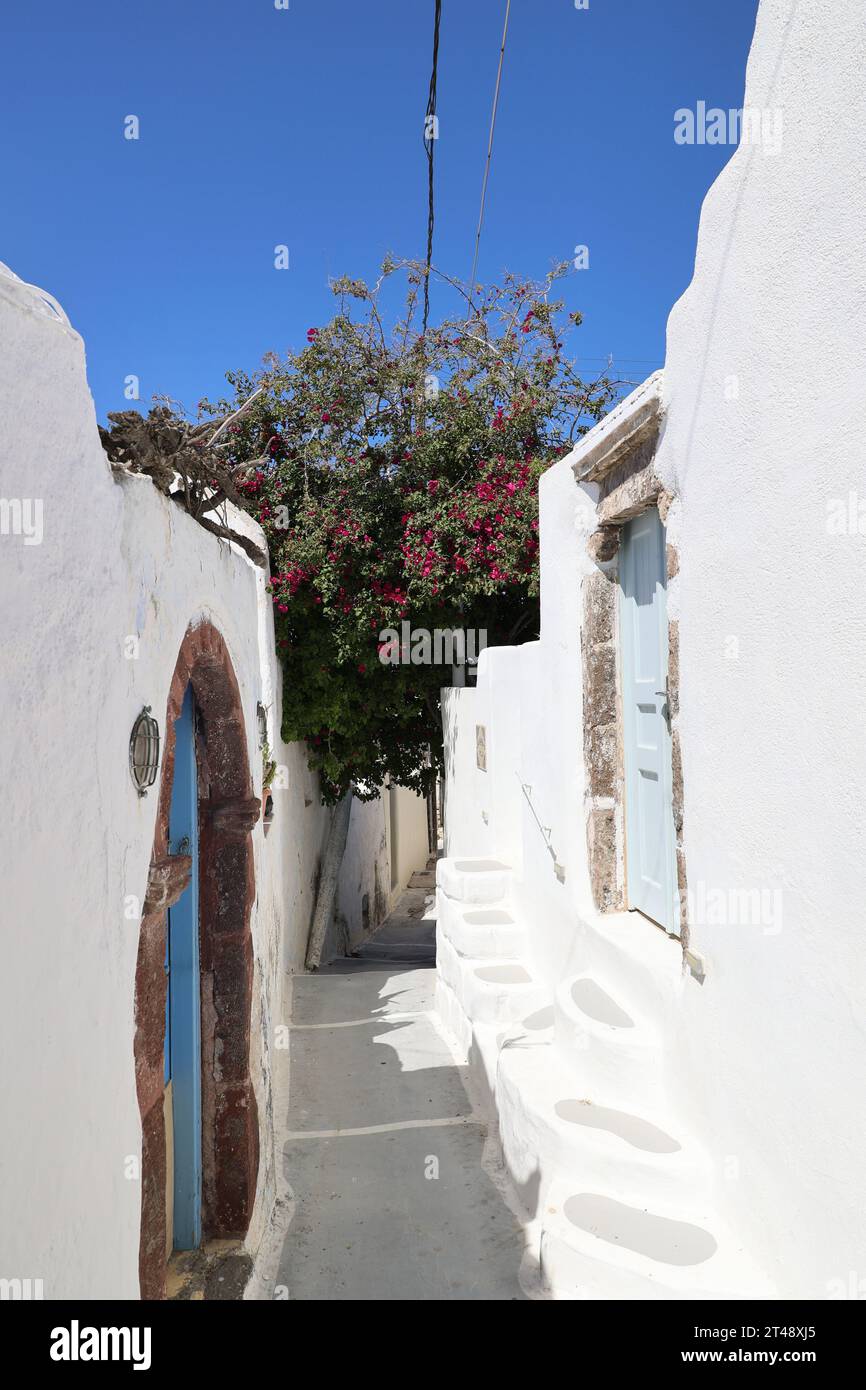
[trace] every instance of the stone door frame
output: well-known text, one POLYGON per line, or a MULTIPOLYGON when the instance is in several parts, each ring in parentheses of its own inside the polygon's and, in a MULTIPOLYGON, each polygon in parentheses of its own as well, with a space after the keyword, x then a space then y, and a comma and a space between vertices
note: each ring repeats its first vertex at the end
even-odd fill
POLYGON ((251 915, 255 894, 254 863, 251 831, 260 814, 260 800, 253 795, 245 721, 237 679, 223 637, 209 621, 203 620, 187 628, 171 680, 163 728, 163 751, 157 818, 140 931, 135 988, 135 1061, 137 1093, 142 1121, 142 1195, 139 1270, 142 1299, 164 1297, 166 1260, 166 1136, 163 1097, 166 980, 164 966, 168 910, 184 891, 192 868, 189 856, 169 854, 168 821, 174 765, 175 725, 187 688, 191 683, 201 719, 195 740, 199 779, 199 917, 202 1005, 202 1239, 244 1236, 250 1224, 258 1174, 258 1114, 249 1066, 253 970, 251 915))
MULTIPOLYGON (((578 483, 597 485, 595 507, 597 526, 587 541, 587 551, 596 568, 583 579, 581 599, 581 641, 585 783, 585 814, 590 884, 594 906, 599 913, 627 911, 624 740, 620 673, 619 596, 619 551, 624 524, 652 507, 657 508, 664 525, 677 498, 658 479, 654 466, 663 419, 661 403, 662 374, 657 373, 602 422, 592 446, 581 451, 575 470, 578 483)), ((671 723, 673 800, 681 944, 687 946, 686 878, 683 842, 683 784, 679 718, 679 624, 668 616, 669 708, 671 723)), ((678 550, 667 540, 666 553, 668 588, 679 574, 678 550)))

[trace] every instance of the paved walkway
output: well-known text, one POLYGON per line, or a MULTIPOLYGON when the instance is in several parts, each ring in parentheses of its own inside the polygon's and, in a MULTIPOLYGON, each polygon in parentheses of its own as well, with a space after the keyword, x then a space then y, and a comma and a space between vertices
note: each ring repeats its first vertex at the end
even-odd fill
POLYGON ((279 1263, 277 1282, 287 1287, 290 1300, 522 1300, 518 1277, 524 1246, 521 1228, 482 1161, 488 1127, 473 1108, 454 1060, 434 1016, 435 951, 433 874, 417 875, 384 927, 353 957, 294 980, 288 1116, 276 1115, 277 1125, 285 1123, 284 1165, 296 1202, 279 1263))

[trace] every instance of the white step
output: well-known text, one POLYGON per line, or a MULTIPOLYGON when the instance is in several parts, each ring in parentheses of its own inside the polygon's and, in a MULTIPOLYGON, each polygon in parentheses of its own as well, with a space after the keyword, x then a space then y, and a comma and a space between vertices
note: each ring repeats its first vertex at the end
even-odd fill
POLYGON ((536 1009, 518 1022, 508 1025, 473 1022, 468 1019, 455 993, 441 972, 437 972, 435 1004, 438 1015, 458 1053, 466 1062, 480 1098, 490 1113, 492 1122, 496 1123, 495 1090, 500 1050, 510 1037, 527 1035, 550 1040, 552 1036, 553 1007, 549 1005, 536 1009))
POLYGON ((604 984, 609 981, 617 997, 630 1012, 632 1008, 642 1017, 652 1020, 666 1020, 677 1007, 685 985, 681 943, 660 929, 651 927, 639 912, 593 913, 585 919, 586 932, 583 969, 604 984))
POLYGON ((578 1190, 587 1188, 626 1202, 654 1202, 657 1206, 701 1213, 711 1176, 710 1160, 694 1141, 676 1132, 664 1115, 612 1107, 604 1097, 579 1084, 572 1069, 563 1064, 549 1040, 550 1032, 525 1032, 521 1038, 513 1028, 500 1053, 495 1091, 505 1163, 531 1216, 537 1215, 552 1181, 566 1179, 578 1190))
POLYGON ((467 958, 459 955, 437 926, 437 968, 442 978, 451 988, 468 1020, 473 1023, 509 1025, 540 1008, 547 1000, 546 991, 531 975, 523 963, 518 960, 496 961, 467 958))
POLYGON ((435 1008, 439 1020, 449 1034, 458 1054, 466 1063, 471 1060, 473 1045, 473 1028, 451 986, 445 979, 440 968, 437 972, 435 991, 435 1008))
POLYGON ((557 1053, 590 1096, 610 1107, 647 1113, 662 1109, 664 1100, 661 1061, 662 1054, 656 1030, 623 1006, 603 984, 590 974, 581 974, 562 980, 555 993, 555 1042, 557 1053))
POLYGON ((437 920, 448 940, 461 955, 476 959, 515 959, 523 954, 526 943, 525 929, 515 919, 507 908, 499 904, 483 906, 468 906, 438 890, 437 895, 437 920))
POLYGON ((558 1183, 549 1191, 543 1218, 540 1254, 542 1277, 556 1300, 759 1299, 776 1297, 775 1288, 754 1266, 738 1241, 710 1211, 704 1213, 701 1219, 681 1219, 670 1213, 621 1202, 590 1190, 558 1183))
POLYGON ((494 859, 445 859, 439 861, 437 867, 437 886, 451 898, 469 904, 486 904, 499 901, 507 897, 510 890, 511 880, 511 870, 509 866, 494 859))

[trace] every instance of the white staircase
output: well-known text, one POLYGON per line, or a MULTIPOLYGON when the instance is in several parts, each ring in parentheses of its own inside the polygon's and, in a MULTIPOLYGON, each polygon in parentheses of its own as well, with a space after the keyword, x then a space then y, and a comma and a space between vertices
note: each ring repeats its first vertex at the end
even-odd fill
POLYGON ((711 1208, 712 1170, 705 1151, 666 1119, 661 1046, 652 990, 628 958, 600 952, 602 970, 577 973, 559 983, 554 998, 532 972, 527 932, 512 905, 510 868, 495 860, 445 859, 437 870, 437 1004, 441 1017, 468 1059, 474 1078, 496 1110, 505 1165, 528 1217, 540 1226, 539 1268, 554 1299, 772 1298, 774 1292, 711 1208))

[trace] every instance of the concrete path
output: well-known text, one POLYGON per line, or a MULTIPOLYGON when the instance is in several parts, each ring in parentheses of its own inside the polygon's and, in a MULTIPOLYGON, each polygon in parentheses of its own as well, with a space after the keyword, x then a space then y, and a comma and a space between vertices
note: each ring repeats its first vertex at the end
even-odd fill
POLYGON ((522 1230, 482 1161, 488 1129, 474 1109, 434 1013, 435 960, 433 874, 416 875, 394 913, 358 955, 294 980, 288 1113, 275 1118, 286 1125, 282 1155, 295 1204, 276 1275, 292 1300, 410 1301, 523 1299, 518 1277, 524 1246, 522 1230))

